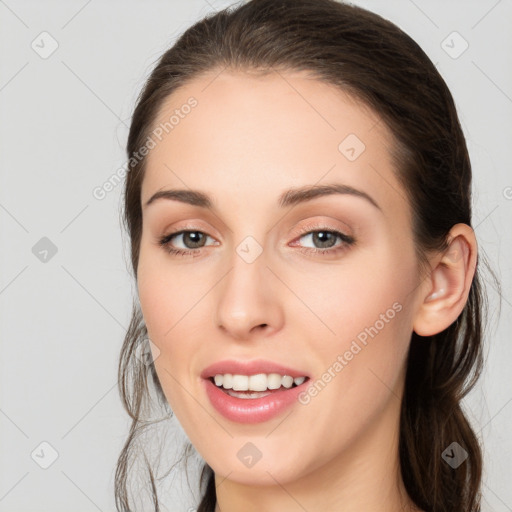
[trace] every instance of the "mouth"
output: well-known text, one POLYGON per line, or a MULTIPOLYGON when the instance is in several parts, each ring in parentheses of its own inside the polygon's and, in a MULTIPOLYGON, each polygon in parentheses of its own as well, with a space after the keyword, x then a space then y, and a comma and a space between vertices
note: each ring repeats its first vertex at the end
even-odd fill
POLYGON ((298 405, 300 395, 310 384, 311 375, 305 371, 282 365, 269 360, 239 360, 231 359, 216 362, 203 370, 200 375, 204 384, 204 390, 209 401, 214 410, 228 420, 238 423, 257 423, 264 422, 283 414, 285 410, 298 405))
POLYGON ((300 386, 309 380, 309 377, 305 376, 294 377, 277 373, 261 373, 252 375, 230 374, 229 373, 223 374, 220 373, 208 378, 211 383, 216 386, 219 390, 232 397, 240 399, 256 399, 263 398, 277 392, 283 392, 300 386))
POLYGON ((200 375, 204 386, 204 391, 213 409, 226 419, 239 424, 263 423, 281 415, 290 408, 299 406, 300 395, 310 384, 311 376, 303 370, 295 369, 266 360, 241 361, 237 360, 224 360, 216 363, 203 370, 200 375))

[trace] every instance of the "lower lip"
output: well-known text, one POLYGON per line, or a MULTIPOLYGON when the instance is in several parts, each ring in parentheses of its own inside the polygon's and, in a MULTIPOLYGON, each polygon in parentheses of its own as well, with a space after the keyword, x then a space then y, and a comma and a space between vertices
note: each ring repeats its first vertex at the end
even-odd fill
POLYGON ((292 405, 293 403, 298 402, 298 395, 302 392, 307 381, 300 385, 284 390, 275 391, 265 397, 250 399, 244 399, 233 397, 224 392, 208 379, 204 379, 207 394, 210 401, 214 408, 227 419, 239 423, 258 423, 267 421, 277 416, 292 405))

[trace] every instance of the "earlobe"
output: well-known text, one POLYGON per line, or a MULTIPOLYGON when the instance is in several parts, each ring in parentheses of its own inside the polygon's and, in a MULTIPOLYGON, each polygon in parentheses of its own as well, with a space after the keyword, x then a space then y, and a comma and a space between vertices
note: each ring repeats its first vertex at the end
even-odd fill
POLYGON ((475 236, 471 227, 465 224, 455 224, 448 235, 449 246, 441 256, 436 256, 431 272, 427 278, 424 286, 420 290, 420 303, 416 312, 412 329, 421 336, 429 336, 439 333, 451 325, 461 313, 467 301, 476 266, 477 245, 475 236))

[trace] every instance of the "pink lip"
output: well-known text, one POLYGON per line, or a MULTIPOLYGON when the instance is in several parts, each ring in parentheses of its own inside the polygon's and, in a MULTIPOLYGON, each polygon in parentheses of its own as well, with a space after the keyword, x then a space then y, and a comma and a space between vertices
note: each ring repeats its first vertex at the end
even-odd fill
POLYGON ((227 419, 239 423, 258 423, 267 421, 278 415, 293 404, 298 401, 298 396, 305 388, 305 386, 309 384, 309 380, 298 386, 289 389, 273 391, 265 397, 253 399, 244 399, 233 397, 218 388, 210 379, 204 379, 203 382, 205 386, 206 393, 213 407, 227 419))
POLYGON ((278 415, 298 401, 298 396, 311 382, 307 373, 264 360, 243 362, 232 360, 218 362, 209 366, 201 372, 206 393, 213 407, 228 420, 240 423, 258 423, 267 421, 278 415), (254 375, 260 373, 277 373, 294 377, 308 377, 301 385, 287 389, 281 388, 262 398, 250 399, 243 399, 230 396, 215 385, 211 379, 214 375, 228 373, 246 375, 254 375))
POLYGON ((310 377, 305 371, 297 370, 266 360, 241 361, 231 360, 225 360, 214 363, 203 370, 200 375, 202 378, 207 379, 218 374, 224 374, 228 373, 232 374, 249 375, 277 373, 284 376, 288 375, 294 378, 303 376, 310 377))

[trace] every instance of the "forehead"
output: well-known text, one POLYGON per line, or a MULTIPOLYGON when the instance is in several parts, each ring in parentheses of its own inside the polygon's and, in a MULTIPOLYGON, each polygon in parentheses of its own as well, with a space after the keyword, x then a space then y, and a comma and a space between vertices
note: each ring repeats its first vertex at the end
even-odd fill
POLYGON ((263 198, 277 197, 280 191, 291 187, 326 182, 338 182, 364 190, 381 202, 397 207, 397 199, 404 196, 394 175, 390 152, 393 142, 392 134, 376 113, 363 104, 333 85, 322 82, 303 72, 273 72, 263 76, 245 72, 217 71, 200 76, 173 92, 161 106, 152 130, 160 128, 160 140, 154 138, 156 144, 149 154, 142 189, 142 202, 158 190, 168 188, 186 188, 201 189, 215 196, 236 191, 241 202, 258 201, 263 206, 263 198))

